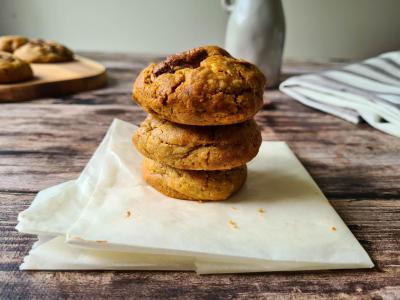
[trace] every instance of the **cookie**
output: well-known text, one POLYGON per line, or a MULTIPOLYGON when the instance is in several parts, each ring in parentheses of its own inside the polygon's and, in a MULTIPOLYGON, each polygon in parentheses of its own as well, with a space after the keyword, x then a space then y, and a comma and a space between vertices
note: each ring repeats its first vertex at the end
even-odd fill
POLYGON ((176 168, 192 170, 218 170, 231 169, 245 164, 256 156, 262 141, 261 133, 255 121, 251 120, 241 123, 223 126, 196 126, 177 124, 155 117, 150 114, 140 126, 133 136, 132 140, 137 149, 145 156, 151 159, 176 168))
POLYGON ((0 39, 0 51, 8 52, 12 53, 18 48, 25 44, 29 42, 28 38, 22 36, 14 35, 11 35, 7 36, 1 36, 0 39))
POLYGON ((33 73, 30 65, 26 62, 17 58, 11 54, 7 52, 0 52, 0 84, 20 82, 33 78, 33 73))
POLYGON ((161 163, 145 158, 143 164, 142 174, 147 183, 160 192, 170 197, 187 200, 217 201, 226 199, 239 190, 245 181, 247 174, 247 169, 246 165, 234 169, 222 171, 202 171, 184 170, 173 168, 161 163))
POLYGON ((53 41, 33 40, 18 48, 14 53, 15 56, 28 62, 33 63, 46 63, 65 62, 72 61, 74 56, 72 51, 66 47, 60 44, 53 41))
POLYGON ((252 118, 262 106, 263 100, 263 93, 266 81, 265 77, 257 67, 245 61, 233 58, 227 51, 215 46, 207 46, 197 48, 169 57, 164 61, 158 64, 151 64, 140 73, 134 84, 133 91, 133 98, 146 110, 164 119, 177 123, 191 125, 225 125, 243 122, 252 118))

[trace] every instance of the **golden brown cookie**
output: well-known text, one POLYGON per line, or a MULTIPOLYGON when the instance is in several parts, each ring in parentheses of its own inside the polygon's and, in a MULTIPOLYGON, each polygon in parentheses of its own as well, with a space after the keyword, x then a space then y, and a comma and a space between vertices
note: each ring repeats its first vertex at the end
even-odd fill
POLYGON ((184 170, 176 169, 149 159, 145 158, 143 164, 143 176, 147 183, 160 192, 170 197, 187 200, 198 200, 211 201, 224 200, 228 198, 237 191, 239 190, 245 181, 247 174, 247 169, 246 165, 234 169, 222 171, 202 171, 184 170))
POLYGON ((151 64, 140 73, 134 84, 133 91, 133 98, 146 110, 160 117, 176 123, 191 125, 225 125, 243 122, 252 118, 262 106, 263 100, 263 93, 266 81, 264 76, 257 67, 245 61, 233 58, 224 50, 215 46, 204 46, 171 56, 159 64, 151 64))
POLYGON ((241 123, 223 126, 196 126, 177 124, 149 115, 136 131, 132 139, 135 146, 143 155, 149 158, 176 168, 192 170, 218 170, 231 169, 245 164, 256 156, 262 141, 261 133, 255 121, 251 120, 241 123))
POLYGON ((22 36, 14 35, 11 35, 7 36, 1 36, 0 39, 0 51, 8 52, 12 53, 18 48, 25 44, 29 41, 28 38, 22 36))
POLYGON ((18 48, 14 53, 15 56, 28 62, 33 63, 48 63, 63 62, 72 61, 74 56, 72 51, 66 47, 60 44, 53 41, 33 40, 18 48))
POLYGON ((0 84, 13 83, 27 80, 33 78, 33 73, 30 65, 26 62, 17 58, 11 54, 7 52, 0 52, 0 84))

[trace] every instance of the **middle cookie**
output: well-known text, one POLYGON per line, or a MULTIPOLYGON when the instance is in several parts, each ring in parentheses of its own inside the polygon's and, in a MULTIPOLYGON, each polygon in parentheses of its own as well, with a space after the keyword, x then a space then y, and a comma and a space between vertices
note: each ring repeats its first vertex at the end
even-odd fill
POLYGON ((132 140, 137 149, 145 156, 151 159, 179 169, 196 170, 223 170, 230 169, 241 166, 245 164, 256 156, 262 141, 261 133, 255 121, 251 120, 241 123, 223 126, 211 126, 203 127, 177 124, 161 119, 149 114, 148 116, 135 133, 132 140))

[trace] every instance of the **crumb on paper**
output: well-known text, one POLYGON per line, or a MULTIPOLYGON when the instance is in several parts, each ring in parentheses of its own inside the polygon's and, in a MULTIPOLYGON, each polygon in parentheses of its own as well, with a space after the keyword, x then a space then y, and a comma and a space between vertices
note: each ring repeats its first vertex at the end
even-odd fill
POLYGON ((336 231, 336 227, 332 226, 334 227, 331 227, 332 232, 333 231, 336 231))
POLYGON ((106 244, 108 242, 105 240, 96 240, 96 243, 102 244, 106 244))
POLYGON ((202 204, 204 202, 202 200, 198 200, 198 202, 202 204))
POLYGON ((237 210, 237 208, 236 207, 232 207, 233 210, 237 210))
POLYGON ((132 213, 130 209, 128 209, 125 213, 125 217, 127 218, 131 217, 132 213))
POLYGON ((259 207, 258 212, 262 214, 266 212, 265 211, 263 208, 260 208, 259 207))
POLYGON ((84 239, 78 236, 74 236, 70 237, 70 239, 75 240, 79 240, 83 241, 84 239))
POLYGON ((229 220, 228 223, 231 227, 237 229, 238 227, 236 223, 232 220, 229 220))

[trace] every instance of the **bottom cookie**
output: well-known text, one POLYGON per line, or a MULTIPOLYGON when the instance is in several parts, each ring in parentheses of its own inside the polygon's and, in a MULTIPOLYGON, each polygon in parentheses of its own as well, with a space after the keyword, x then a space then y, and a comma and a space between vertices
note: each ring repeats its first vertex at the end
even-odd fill
POLYGON ((246 165, 229 170, 219 171, 197 171, 176 169, 149 159, 145 158, 143 164, 142 174, 147 183, 160 192, 170 197, 187 200, 193 200, 212 201, 225 200, 240 189, 246 180, 247 173, 247 169, 246 165))

